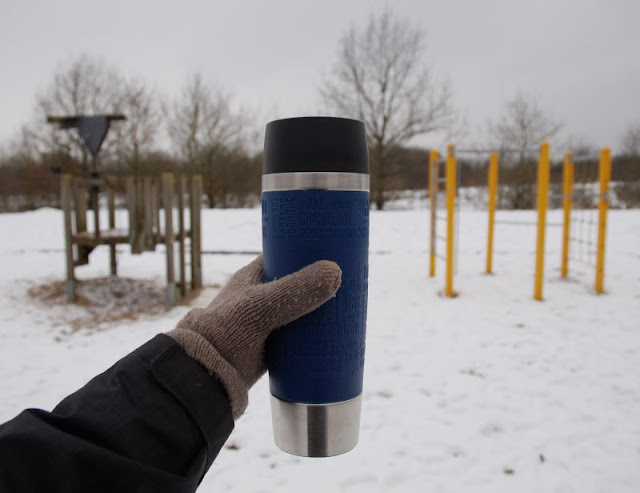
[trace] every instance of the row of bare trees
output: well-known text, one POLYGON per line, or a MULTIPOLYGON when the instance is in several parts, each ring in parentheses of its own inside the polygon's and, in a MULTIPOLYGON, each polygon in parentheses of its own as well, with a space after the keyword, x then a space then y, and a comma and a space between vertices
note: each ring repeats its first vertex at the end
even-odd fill
POLYGON ((104 173, 155 174, 165 171, 203 174, 206 196, 210 206, 248 205, 259 191, 259 160, 249 153, 247 144, 256 134, 250 130, 249 119, 243 112, 232 109, 232 98, 199 74, 188 76, 181 92, 173 99, 165 98, 140 79, 123 77, 118 70, 101 60, 83 55, 58 69, 46 89, 37 95, 33 120, 22 128, 19 136, 0 160, 0 209, 9 210, 57 204, 50 190, 55 190, 57 180, 50 170, 81 175, 87 173, 90 155, 77 132, 59 130, 45 122, 48 115, 85 115, 111 113, 125 113, 126 121, 113 123, 101 150, 99 170, 104 173))
MULTIPOLYGON (((211 207, 241 206, 254 203, 260 188, 260 154, 255 152, 256 137, 264 122, 256 122, 249 112, 235 106, 232 96, 215 83, 198 74, 188 76, 179 94, 172 98, 164 96, 140 79, 126 77, 116 68, 99 59, 84 55, 59 68, 48 85, 36 98, 34 120, 23 128, 15 143, 0 159, 0 208, 31 207, 54 204, 55 177, 49 175, 50 168, 80 174, 87 171, 89 156, 77 133, 57 130, 45 123, 46 115, 124 113, 128 120, 113 125, 101 152, 100 167, 102 171, 114 173, 151 174, 167 170, 203 174, 206 200, 211 207), (8 199, 12 195, 29 195, 29 200, 8 199)), ((366 124, 370 152, 372 201, 378 209, 382 209, 392 189, 415 187, 423 173, 426 150, 413 151, 408 145, 417 137, 436 133, 447 139, 459 137, 464 129, 464 121, 454 107, 451 84, 439 78, 425 61, 426 35, 415 23, 397 17, 388 9, 370 17, 363 27, 350 27, 340 40, 334 66, 318 90, 325 114, 359 119, 366 124)), ((484 147, 511 150, 503 156, 503 183, 508 182, 510 195, 502 203, 515 208, 531 207, 536 165, 529 152, 542 141, 557 138, 562 125, 544 111, 533 96, 519 92, 503 109, 498 118, 487 123, 484 147)), ((630 127, 624 141, 627 156, 637 156, 640 145, 640 125, 630 127)))

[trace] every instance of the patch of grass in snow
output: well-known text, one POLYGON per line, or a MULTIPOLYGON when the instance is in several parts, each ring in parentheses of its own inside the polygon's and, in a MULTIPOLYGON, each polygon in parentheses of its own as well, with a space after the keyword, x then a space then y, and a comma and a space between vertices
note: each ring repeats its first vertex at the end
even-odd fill
MULTIPOLYGON (((76 282, 76 300, 73 304, 66 301, 65 281, 53 281, 29 287, 26 292, 31 299, 43 308, 51 310, 51 321, 56 325, 64 325, 66 328, 62 335, 68 335, 83 329, 91 332, 107 329, 112 323, 124 320, 135 320, 142 316, 162 315, 170 310, 165 301, 165 287, 152 280, 143 280, 109 276, 76 282), (67 308, 60 311, 60 307, 67 308)), ((193 291, 181 304, 189 305, 198 293, 193 291)))

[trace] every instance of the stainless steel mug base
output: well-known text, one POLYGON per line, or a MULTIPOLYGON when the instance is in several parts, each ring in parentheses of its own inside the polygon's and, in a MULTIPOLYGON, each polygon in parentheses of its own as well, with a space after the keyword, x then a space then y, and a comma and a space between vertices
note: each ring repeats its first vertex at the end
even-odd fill
POLYGON ((353 449, 358 442, 362 395, 346 401, 324 404, 310 404, 296 403, 283 400, 271 395, 272 417, 275 443, 282 450, 291 454, 306 457, 330 457, 345 453, 353 449))

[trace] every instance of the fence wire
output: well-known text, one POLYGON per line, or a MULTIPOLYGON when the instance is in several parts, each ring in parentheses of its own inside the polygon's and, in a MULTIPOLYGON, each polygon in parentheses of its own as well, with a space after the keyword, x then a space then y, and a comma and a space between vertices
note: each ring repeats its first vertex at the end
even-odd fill
MULTIPOLYGON (((448 219, 447 215, 442 213, 446 208, 446 159, 439 159, 434 167, 432 179, 437 183, 433 204, 436 212, 431 215, 432 219, 436 222, 433 226, 435 231, 431 233, 433 240, 433 252, 435 257, 446 262, 446 255, 440 254, 440 249, 446 252, 446 248, 447 236, 438 233, 438 224, 442 223, 446 226, 448 219), (441 169, 445 172, 445 176, 440 176, 441 169)), ((455 192, 454 223, 454 256, 453 260, 454 264, 454 273, 458 274, 459 256, 459 233, 460 227, 459 223, 460 207, 459 193, 461 178, 461 165, 460 161, 456 161, 456 188, 455 192)))
POLYGON ((598 179, 598 162, 594 159, 578 161, 575 165, 575 170, 573 192, 571 196, 572 204, 570 219, 569 250, 569 258, 574 261, 592 267, 596 265, 597 247, 597 236, 598 221, 596 210, 599 198, 598 179))

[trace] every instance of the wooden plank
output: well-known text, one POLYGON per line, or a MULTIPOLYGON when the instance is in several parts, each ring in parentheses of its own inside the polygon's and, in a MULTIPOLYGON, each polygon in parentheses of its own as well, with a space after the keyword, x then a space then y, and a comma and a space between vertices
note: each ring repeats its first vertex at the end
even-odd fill
POLYGON ((128 213, 129 241, 132 253, 134 252, 135 245, 137 241, 136 234, 136 206, 135 185, 133 177, 127 177, 125 182, 128 213))
MULTIPOLYGON (((108 192, 108 219, 109 231, 112 231, 116 229, 115 214, 115 191, 113 187, 109 185, 108 192)), ((116 246, 113 242, 109 246, 110 256, 110 273, 113 277, 117 275, 117 255, 116 246)))
POLYGON ((86 215, 87 209, 87 202, 86 191, 77 180, 72 180, 73 196, 75 204, 75 209, 76 213, 75 217, 76 231, 81 232, 87 230, 87 219, 86 215))
POLYGON ((202 245, 201 222, 201 211, 203 191, 203 180, 201 175, 196 175, 197 190, 196 213, 197 248, 197 282, 198 288, 202 288, 202 245))
MULTIPOLYGON (((129 239, 128 232, 124 232, 120 230, 113 230, 113 234, 110 230, 103 230, 103 233, 100 238, 96 238, 92 233, 85 233, 78 235, 72 235, 73 244, 79 246, 94 247, 102 245, 129 244, 129 239)), ((76 265, 87 265, 84 263, 80 263, 76 262, 76 265)))
POLYGON ((165 213, 165 229, 164 234, 166 253, 167 281, 167 287, 166 298, 168 306, 175 306, 176 302, 175 269, 174 260, 173 235, 173 213, 174 191, 174 176, 170 173, 163 173, 162 178, 163 206, 165 213))
POLYGON ((188 291, 186 276, 186 268, 185 235, 185 222, 184 214, 186 186, 186 178, 183 176, 178 176, 178 193, 177 197, 178 213, 178 220, 179 264, 180 288, 180 293, 183 298, 186 295, 188 291))
POLYGON ((151 180, 151 210, 152 220, 153 242, 153 250, 155 250, 156 244, 160 243, 160 233, 159 196, 158 183, 157 178, 153 177, 151 180))
POLYGON ((144 250, 145 241, 144 218, 143 214, 144 210, 144 202, 143 183, 142 178, 136 177, 135 181, 136 203, 136 237, 137 239, 135 249, 135 253, 142 253, 144 250))
POLYGON ((99 189, 97 186, 93 186, 89 189, 90 195, 91 207, 93 211, 94 223, 94 234, 96 238, 100 238, 100 222, 99 211, 100 207, 99 202, 99 189))
POLYGON ((191 188, 191 229, 190 233, 191 245, 191 271, 192 287, 195 289, 202 287, 201 260, 201 232, 200 225, 201 221, 200 215, 202 191, 202 179, 201 175, 194 175, 192 179, 191 188))
MULTIPOLYGON (((71 183, 74 204, 75 206, 75 232, 87 232, 87 190, 84 186, 82 180, 77 178, 72 178, 71 183)), ((76 243, 76 258, 74 261, 74 265, 87 265, 89 262, 90 249, 80 248, 76 243)))
POLYGON ((66 174, 61 177, 61 203, 63 210, 64 225, 65 247, 66 273, 66 296, 68 302, 75 302, 75 283, 74 270, 73 247, 72 235, 71 198, 72 194, 71 187, 71 175, 66 174))
POLYGON ((152 200, 151 177, 143 177, 143 198, 142 202, 143 206, 142 210, 143 218, 144 242, 144 251, 153 251, 155 247, 155 242, 153 230, 153 217, 152 200))

